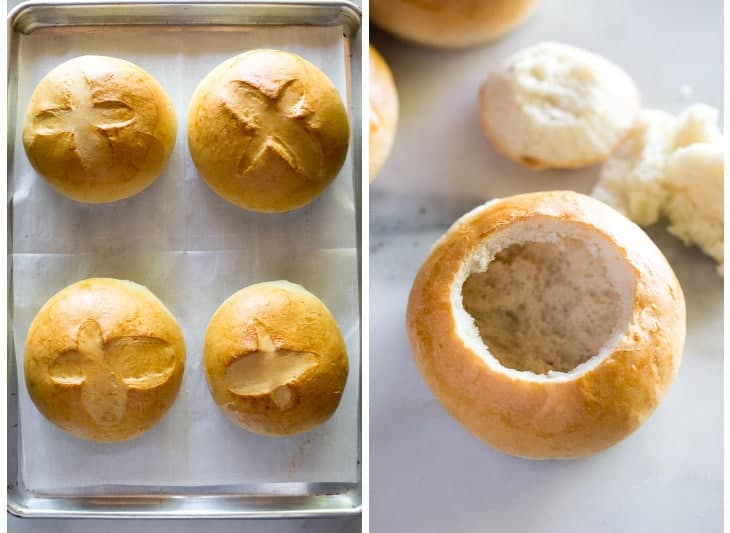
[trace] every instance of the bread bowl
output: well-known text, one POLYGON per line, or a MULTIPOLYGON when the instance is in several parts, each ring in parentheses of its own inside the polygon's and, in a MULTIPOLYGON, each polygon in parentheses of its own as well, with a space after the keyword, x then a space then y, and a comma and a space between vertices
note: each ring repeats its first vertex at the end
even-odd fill
POLYGON ((207 380, 213 399, 226 416, 240 427, 256 434, 281 437, 306 432, 323 423, 334 413, 341 399, 348 372, 348 359, 345 344, 334 317, 318 298, 299 285, 282 280, 251 285, 235 293, 220 306, 211 319, 205 334, 203 359, 207 380))
POLYGON ((71 199, 85 203, 108 203, 133 196, 147 187, 161 174, 174 147, 177 125, 175 111, 169 98, 157 81, 145 71, 130 62, 112 57, 87 55, 74 58, 57 66, 42 78, 33 92, 26 112, 23 129, 23 146, 33 167, 52 188, 71 199))
POLYGON ((639 92, 629 75, 613 63, 594 53, 561 43, 544 42, 517 52, 503 61, 489 73, 479 92, 481 122, 486 135, 499 152, 517 162, 534 169, 565 168, 577 168, 598 163, 609 157, 622 143, 634 127, 639 111, 639 92))
POLYGON ((401 38, 422 45, 447 48, 454 48, 471 46, 497 39, 523 22, 534 8, 537 0, 371 0, 370 5, 370 18, 375 24, 401 38))
POLYGON ((389 154, 393 144, 397 127, 399 102, 397 91, 392 74, 386 62, 372 45, 369 48, 370 81, 369 116, 370 147, 369 162, 369 177, 372 183, 389 154))
POLYGON ((155 425, 173 404, 182 381, 185 359, 185 345, 181 330, 176 320, 157 297, 144 287, 132 282, 106 278, 90 278, 70 285, 53 296, 37 313, 28 331, 24 354, 24 371, 27 388, 33 403, 47 419, 61 429, 83 439, 112 443, 135 438, 155 425))
POLYGON ((226 60, 212 70, 200 83, 192 96, 188 116, 188 144, 192 158, 201 177, 221 197, 237 206, 255 211, 276 213, 300 208, 316 199, 335 178, 343 165, 347 154, 350 130, 346 108, 332 81, 317 67, 298 55, 278 50, 261 49, 249 51, 226 60))
POLYGON ((415 278, 407 306, 407 330, 415 361, 430 389, 453 417, 490 446, 509 454, 534 459, 569 459, 596 453, 620 441, 641 425, 661 401, 678 371, 685 335, 685 306, 682 290, 668 262, 646 234, 637 226, 605 204, 579 193, 558 191, 525 194, 488 202, 461 217, 436 244, 415 278))

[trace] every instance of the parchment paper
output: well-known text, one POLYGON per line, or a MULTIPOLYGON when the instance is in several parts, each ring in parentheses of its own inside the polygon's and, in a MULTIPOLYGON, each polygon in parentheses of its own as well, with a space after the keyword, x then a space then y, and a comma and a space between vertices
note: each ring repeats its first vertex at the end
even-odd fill
POLYGON ((199 179, 186 145, 186 118, 189 99, 198 82, 217 64, 233 55, 255 48, 275 48, 298 53, 325 71, 347 101, 345 43, 341 28, 289 27, 258 27, 245 29, 206 30, 138 29, 92 31, 88 29, 42 30, 20 39, 18 82, 18 127, 11 188, 13 195, 13 332, 18 363, 21 430, 21 471, 26 488, 39 492, 63 492, 85 487, 136 485, 159 486, 231 485, 270 482, 354 482, 357 478, 357 417, 359 381, 359 310, 355 219, 351 154, 334 183, 313 204, 291 213, 276 215, 257 214, 234 207, 217 196, 199 179), (45 420, 32 404, 25 386, 22 361, 26 333, 32 319, 45 301, 62 288, 81 279, 98 276, 128 279, 143 284, 158 295, 180 322, 188 348, 184 380, 175 404, 159 424, 135 441, 110 445, 87 442, 68 435, 45 420), (285 279, 302 284, 324 301, 336 318, 347 343, 351 369, 342 401, 335 415, 325 425, 298 437, 275 439, 253 435, 234 426, 219 411, 209 394, 201 364, 203 335, 211 315, 229 295, 252 282, 285 279), (170 95, 178 112, 178 142, 164 174, 149 188, 135 197, 113 204, 96 206, 78 204, 54 192, 32 169, 22 148, 21 129, 27 103, 38 80, 55 65, 81 54, 111 55, 132 61, 153 75, 170 95))

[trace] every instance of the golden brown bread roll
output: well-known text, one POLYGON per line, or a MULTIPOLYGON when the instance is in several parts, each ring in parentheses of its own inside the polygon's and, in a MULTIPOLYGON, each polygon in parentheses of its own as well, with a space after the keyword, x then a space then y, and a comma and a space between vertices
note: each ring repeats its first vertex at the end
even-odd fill
POLYGON ((269 436, 287 436, 307 431, 321 424, 331 416, 339 404, 348 374, 348 360, 345 344, 335 320, 323 303, 301 286, 284 281, 254 284, 238 291, 222 304, 211 319, 206 332, 204 344, 204 363, 209 386, 214 400, 230 420, 248 431, 269 436))
POLYGON ((127 281, 93 277, 70 285, 53 296, 40 310, 30 326, 25 347, 24 362, 26 384, 31 398, 41 413, 52 423, 75 436, 95 441, 112 442, 127 440, 136 437, 157 423, 174 402, 182 380, 185 360, 185 345, 181 330, 175 319, 158 298, 143 286, 127 281))
POLYGON ((424 45, 438 47, 462 47, 475 45, 498 38, 518 25, 529 15, 537 0, 370 0, 370 19, 377 25, 403 39, 424 45))
POLYGON ((369 177, 371 182, 373 181, 387 157, 392 147, 397 127, 398 115, 398 96, 392 74, 387 64, 374 47, 370 46, 370 108, 369 117, 370 139, 370 158, 369 177))
POLYGON ((26 153, 33 167, 55 190, 76 201, 88 203, 103 203, 116 201, 135 195, 150 185, 162 172, 174 146, 176 133, 176 116, 170 99, 154 78, 137 66, 121 59, 101 56, 81 56, 68 61, 51 70, 38 84, 30 100, 23 129, 23 142, 26 153))
POLYGON ((668 262, 647 235, 636 225, 600 201, 572 192, 548 192, 519 195, 486 203, 460 218, 434 247, 414 280, 407 309, 407 328, 416 363, 434 394, 457 420, 487 444, 506 453, 535 459, 579 457, 603 450, 629 435, 654 411, 674 379, 679 366, 685 335, 685 306, 682 290, 668 262))
POLYGON ((234 57, 218 65, 201 81, 192 98, 188 120, 188 142, 193 160, 201 176, 216 193, 237 206, 261 212, 282 212, 302 207, 315 199, 334 179, 344 163, 349 143, 349 125, 346 109, 334 85, 321 70, 298 55, 276 50, 254 50, 234 57))

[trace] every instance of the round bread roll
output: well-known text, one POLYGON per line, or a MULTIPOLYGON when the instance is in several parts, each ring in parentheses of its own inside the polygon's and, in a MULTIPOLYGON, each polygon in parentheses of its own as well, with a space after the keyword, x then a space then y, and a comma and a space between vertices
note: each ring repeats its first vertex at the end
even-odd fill
POLYGON ((119 442, 137 437, 157 423, 174 402, 182 380, 185 360, 185 346, 181 329, 173 316, 156 296, 146 288, 133 282, 102 278, 91 278, 70 285, 53 296, 40 310, 30 326, 25 347, 24 360, 25 379, 30 396, 41 413, 56 426, 80 438, 104 442, 119 442))
POLYGON ((201 176, 217 194, 239 207, 262 212, 284 212, 304 206, 314 200, 334 179, 344 163, 349 143, 349 125, 346 109, 334 85, 321 70, 298 55, 276 50, 254 50, 234 57, 218 65, 201 81, 192 98, 188 120, 188 142, 193 160, 201 176))
POLYGON ((398 96, 392 74, 387 64, 374 47, 370 46, 370 109, 369 116, 370 138, 370 157, 369 178, 372 183, 386 159, 392 147, 397 127, 398 115, 398 96))
POLYGON ((204 365, 211 393, 216 403, 230 420, 247 431, 270 436, 286 436, 305 432, 325 422, 334 412, 340 401, 348 373, 348 359, 344 341, 333 316, 320 300, 301 286, 284 281, 257 283, 238 291, 224 302, 213 315, 206 332, 204 344, 204 365))
POLYGON ((475 45, 498 38, 524 21, 535 6, 537 0, 370 0, 370 19, 377 25, 403 39, 419 44, 436 47, 463 47, 475 45))
POLYGON ((630 77, 621 69, 607 60, 590 52, 559 43, 543 43, 519 52, 504 61, 489 74, 480 91, 481 121, 487 136, 501 153, 518 162, 535 169, 560 168, 576 168, 598 163, 610 156, 630 133, 637 119, 639 110, 639 93, 630 77))
POLYGON ((438 242, 416 276, 407 307, 407 329, 416 362, 428 385, 450 414, 484 442, 506 453, 532 459, 569 459, 592 454, 613 445, 631 433, 653 412, 676 376, 685 338, 685 305, 682 290, 667 260, 641 229, 607 205, 575 192, 545 192, 520 195, 489 202, 462 216, 438 242))
POLYGON ((161 174, 174 147, 177 126, 175 112, 168 96, 154 78, 134 64, 117 58, 100 56, 81 56, 63 63, 52 70, 39 82, 31 98, 26 114, 23 130, 23 142, 26 153, 33 167, 55 190, 76 201, 87 203, 107 203, 133 196, 147 187, 161 174))

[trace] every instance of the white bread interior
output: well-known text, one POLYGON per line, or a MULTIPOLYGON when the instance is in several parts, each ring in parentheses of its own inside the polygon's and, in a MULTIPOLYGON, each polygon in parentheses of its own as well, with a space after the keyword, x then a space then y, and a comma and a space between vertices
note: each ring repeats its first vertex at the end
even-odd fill
POLYGON ((452 288, 452 301, 459 332, 472 349, 488 364, 509 374, 536 381, 570 379, 596 366, 613 351, 620 337, 627 328, 632 308, 635 279, 627 263, 607 241, 579 224, 546 218, 534 218, 510 226, 494 235, 467 258, 452 288))
POLYGON ((633 127, 639 111, 639 92, 628 74, 605 58, 585 50, 559 43, 545 42, 518 52, 505 60, 489 74, 480 91, 481 121, 486 134, 500 152, 514 160, 535 169, 558 168, 577 168, 605 160, 622 142, 633 127))
POLYGON ((599 180, 591 195, 612 206, 640 225, 649 225, 658 221, 662 215, 667 216, 669 231, 688 245, 696 245, 718 262, 718 272, 722 275, 724 259, 723 249, 724 229, 723 204, 724 156, 723 137, 718 127, 718 111, 704 104, 694 104, 676 117, 661 111, 642 110, 637 126, 623 147, 603 165, 599 180))

